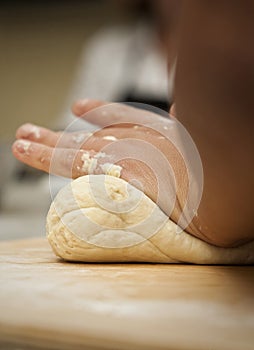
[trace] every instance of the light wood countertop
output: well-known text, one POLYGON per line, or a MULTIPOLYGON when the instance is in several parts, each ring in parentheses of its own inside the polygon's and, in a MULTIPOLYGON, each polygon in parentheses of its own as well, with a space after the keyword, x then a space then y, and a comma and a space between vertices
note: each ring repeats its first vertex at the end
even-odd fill
POLYGON ((181 349, 185 350, 224 349, 254 349, 254 267, 228 266, 163 265, 155 264, 80 264, 63 262, 55 257, 45 239, 28 239, 30 240, 0 242, 0 349, 18 349, 34 349, 148 349, 181 349))

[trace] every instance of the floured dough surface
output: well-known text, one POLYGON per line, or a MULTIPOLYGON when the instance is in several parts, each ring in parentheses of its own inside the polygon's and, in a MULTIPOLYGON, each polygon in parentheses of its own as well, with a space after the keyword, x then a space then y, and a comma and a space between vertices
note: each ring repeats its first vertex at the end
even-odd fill
POLYGON ((56 255, 66 260, 88 262, 145 262, 176 263, 181 262, 203 264, 250 264, 254 262, 254 241, 236 248, 220 248, 209 244, 185 232, 177 233, 177 225, 170 220, 153 201, 140 191, 120 178, 107 175, 87 175, 74 180, 60 191, 51 205, 47 218, 47 234, 49 242, 56 255))

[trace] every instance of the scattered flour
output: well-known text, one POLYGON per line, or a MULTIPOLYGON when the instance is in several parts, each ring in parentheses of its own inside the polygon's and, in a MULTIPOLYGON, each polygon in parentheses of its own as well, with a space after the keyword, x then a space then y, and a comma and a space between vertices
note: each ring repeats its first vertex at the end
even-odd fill
POLYGON ((82 162, 83 160, 82 171, 87 174, 92 174, 94 171, 96 169, 98 160, 96 158, 92 157, 91 157, 89 153, 84 152, 81 158, 82 162))
POLYGON ((31 145, 31 142, 26 140, 19 140, 18 143, 17 148, 18 146, 18 149, 22 150, 27 155, 29 154, 29 150, 31 145))
POLYGON ((93 157, 97 159, 101 158, 105 158, 107 155, 106 154, 102 152, 99 152, 93 157))
POLYGON ((39 139, 41 135, 40 134, 40 129, 36 126, 31 126, 31 127, 30 131, 32 135, 33 135, 35 139, 39 139))
POLYGON ((80 134, 75 134, 72 136, 72 140, 76 143, 79 144, 85 141, 85 139, 87 139, 93 135, 92 133, 78 133, 80 134))
POLYGON ((101 139, 112 141, 116 141, 118 139, 114 136, 112 136, 108 135, 110 136, 105 136, 101 139))
POLYGON ((121 176, 122 167, 118 165, 115 165, 111 163, 106 163, 102 165, 101 164, 101 168, 104 174, 107 175, 109 175, 120 178, 119 177, 121 176))

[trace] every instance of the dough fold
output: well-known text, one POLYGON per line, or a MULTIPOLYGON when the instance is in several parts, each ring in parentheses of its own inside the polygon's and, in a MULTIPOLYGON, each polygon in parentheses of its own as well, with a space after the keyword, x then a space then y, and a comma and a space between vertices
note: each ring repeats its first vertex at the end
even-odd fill
POLYGON ((178 233, 176 224, 169 219, 154 202, 143 193, 122 179, 107 175, 87 175, 74 180, 60 191, 51 205, 47 217, 46 231, 49 242, 56 255, 68 261, 93 262, 137 262, 170 263, 221 264, 252 264, 254 260, 254 241, 236 248, 222 248, 211 245, 185 232, 178 233))

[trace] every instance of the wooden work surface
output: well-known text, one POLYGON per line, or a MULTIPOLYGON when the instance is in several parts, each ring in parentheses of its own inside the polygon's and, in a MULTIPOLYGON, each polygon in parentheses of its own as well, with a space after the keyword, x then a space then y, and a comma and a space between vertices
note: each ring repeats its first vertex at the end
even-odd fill
POLYGON ((56 259, 45 239, 27 240, 0 243, 0 349, 9 349, 144 349, 181 349, 210 350, 221 349, 254 349, 254 267, 208 266, 144 264, 84 264, 66 263, 56 259))

